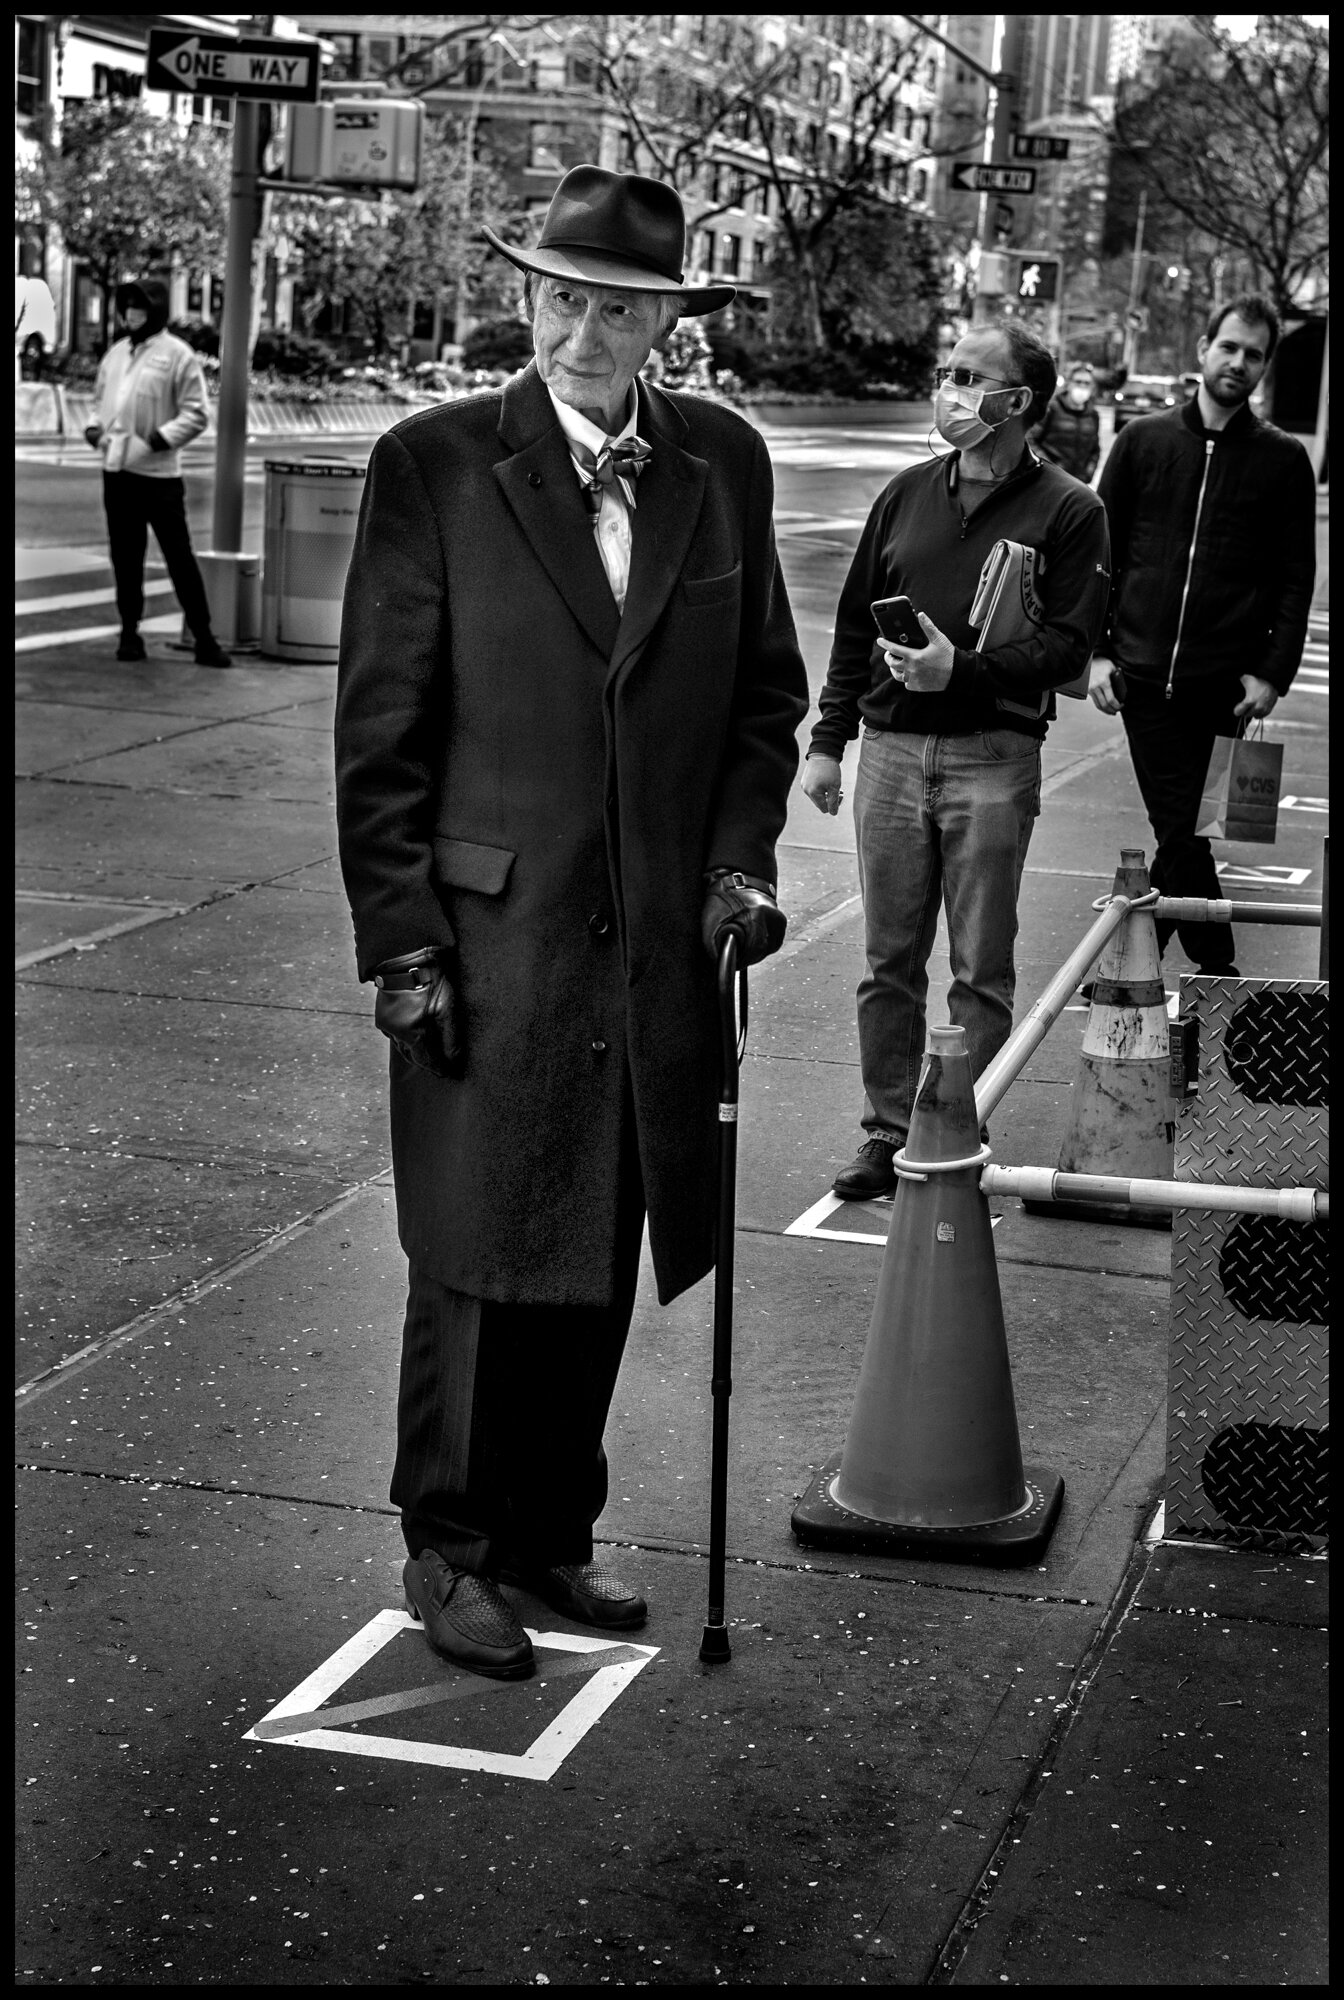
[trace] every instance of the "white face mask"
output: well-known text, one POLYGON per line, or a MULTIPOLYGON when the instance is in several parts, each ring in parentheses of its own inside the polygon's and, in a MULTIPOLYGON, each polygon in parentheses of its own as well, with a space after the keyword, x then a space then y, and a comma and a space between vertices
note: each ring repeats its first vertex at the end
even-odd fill
POLYGON ((984 386, 965 389, 946 383, 937 391, 934 409, 935 427, 946 442, 956 449, 970 450, 982 443, 1016 413, 1010 410, 995 423, 986 422, 979 413, 986 394, 999 395, 1016 393, 1010 390, 990 389, 984 386))

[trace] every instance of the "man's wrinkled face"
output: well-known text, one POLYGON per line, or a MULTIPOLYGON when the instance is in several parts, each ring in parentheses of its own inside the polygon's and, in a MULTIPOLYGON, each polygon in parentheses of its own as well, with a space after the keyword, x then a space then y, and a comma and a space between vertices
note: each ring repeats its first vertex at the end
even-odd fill
POLYGON ((534 347, 539 374, 556 397, 610 433, 623 424, 631 384, 648 359, 661 326, 661 310, 657 295, 542 277, 537 288, 533 324, 534 347))
POLYGON ((1214 337, 1202 336, 1197 346, 1204 388, 1215 403, 1228 408, 1235 408, 1247 401, 1263 377, 1269 358, 1270 329, 1265 325, 1246 321, 1235 313, 1226 315, 1214 337))

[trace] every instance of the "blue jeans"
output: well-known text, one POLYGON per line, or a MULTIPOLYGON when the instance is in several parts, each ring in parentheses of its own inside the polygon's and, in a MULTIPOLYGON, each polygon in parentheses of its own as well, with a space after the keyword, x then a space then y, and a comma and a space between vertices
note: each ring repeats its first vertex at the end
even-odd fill
POLYGON ((927 964, 936 933, 940 897, 947 911, 952 983, 949 995, 950 1020, 964 1029, 973 1072, 978 1077, 1012 1030, 1018 894, 1033 823, 1040 810, 1040 746, 1035 739, 1009 728, 965 735, 927 735, 864 729, 855 795, 858 861, 865 916, 867 972, 856 994, 861 1070, 865 1099, 861 1124, 868 1135, 904 1145, 926 1042, 927 964))

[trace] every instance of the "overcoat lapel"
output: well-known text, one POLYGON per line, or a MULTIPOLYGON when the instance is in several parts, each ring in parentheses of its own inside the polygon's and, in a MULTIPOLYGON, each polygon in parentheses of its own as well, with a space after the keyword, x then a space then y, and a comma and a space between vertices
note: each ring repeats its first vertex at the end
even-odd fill
POLYGON ((610 660, 617 641, 620 618, 593 536, 592 519, 584 503, 565 439, 544 386, 532 363, 522 376, 506 385, 498 432, 513 454, 493 468, 498 482, 533 551, 568 608, 605 659, 610 660))
POLYGON ((650 635, 678 581, 699 518, 708 471, 707 462, 682 449, 680 441, 686 430, 685 420, 668 400, 641 381, 638 386, 640 413, 638 429, 653 445, 653 454, 640 474, 632 538, 631 566, 625 605, 611 663, 612 675, 631 663, 650 635))

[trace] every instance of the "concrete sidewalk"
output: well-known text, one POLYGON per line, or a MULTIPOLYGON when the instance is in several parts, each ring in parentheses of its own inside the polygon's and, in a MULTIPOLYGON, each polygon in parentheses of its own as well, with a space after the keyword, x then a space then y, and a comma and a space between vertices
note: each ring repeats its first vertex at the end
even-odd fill
MULTIPOLYGON (((751 1043, 743 1080, 728 1582, 732 1662, 707 1670, 696 1657, 705 1614, 711 1286, 659 1309, 647 1269, 608 1437, 613 1485, 598 1533, 616 1569, 648 1587, 651 1623, 604 1665, 593 1637, 520 1595, 543 1656, 536 1680, 506 1687, 454 1677, 400 1612, 401 1537, 388 1503, 403 1274, 387 1170, 383 1050, 350 964, 348 920, 331 853, 330 671, 252 662, 209 676, 170 656, 113 672, 92 646, 23 656, 19 868, 30 965, 18 982, 29 1300, 19 1348, 19 1980, 29 1982, 294 1984, 1325 1983, 1324 1563, 1144 1541, 1162 1491, 1170 1237, 1156 1231, 1037 1220, 1006 1204, 995 1236, 1025 1455, 1065 1475, 1065 1510, 1042 1565, 1023 1571, 811 1554, 790 1535, 791 1504, 844 1436, 880 1258, 883 1210, 843 1218, 873 1242, 790 1232, 852 1149, 857 1098, 852 993, 862 946, 848 821, 791 818, 781 855, 787 950, 753 975, 751 1043), (78 950, 117 908, 138 926, 78 950)), ((1025 1009, 1087 922, 1134 821, 1126 764, 1090 707, 1051 732, 1043 816, 1024 893, 1018 1003, 1025 1009)), ((1085 1016, 1067 1014, 994 1121, 998 1158, 1038 1162, 1056 1148, 1085 1016)), ((1247 930, 1243 971, 1309 970, 1312 936, 1247 930)), ((1284 785, 1323 792, 1324 741, 1299 730, 1284 785)), ((1275 858, 1320 859, 1309 827, 1275 858)))

